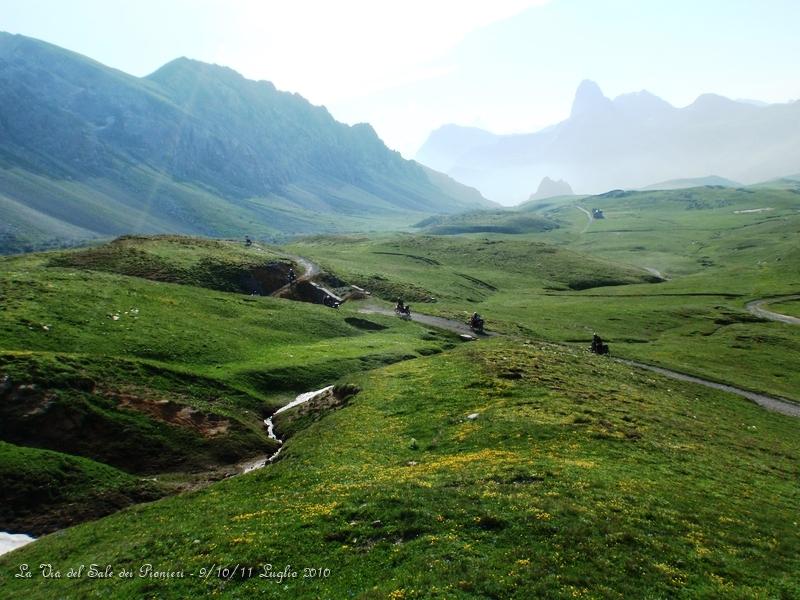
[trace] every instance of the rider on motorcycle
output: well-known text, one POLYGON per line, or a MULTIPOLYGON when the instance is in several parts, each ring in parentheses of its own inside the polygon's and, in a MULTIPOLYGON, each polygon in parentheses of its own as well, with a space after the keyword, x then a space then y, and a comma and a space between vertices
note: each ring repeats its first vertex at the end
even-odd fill
POLYGON ((470 326, 474 329, 483 329, 484 319, 475 311, 470 318, 470 326))
POLYGON ((403 300, 399 298, 395 307, 395 312, 400 315, 406 317, 410 317, 410 305, 404 305, 403 300))
POLYGON ((608 345, 604 343, 601 337, 596 333, 594 333, 591 344, 591 352, 602 355, 609 354, 609 349, 608 345))

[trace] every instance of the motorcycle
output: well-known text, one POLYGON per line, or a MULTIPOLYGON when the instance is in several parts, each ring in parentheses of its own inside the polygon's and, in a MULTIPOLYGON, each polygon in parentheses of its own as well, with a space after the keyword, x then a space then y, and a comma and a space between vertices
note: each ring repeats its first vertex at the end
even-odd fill
POLYGON ((485 333, 484 332, 484 319, 479 317, 477 318, 473 318, 469 320, 469 325, 473 332, 481 334, 485 333))
POLYGON ((410 306, 407 305, 403 307, 395 306, 395 313, 402 318, 407 319, 411 319, 411 315, 410 306))

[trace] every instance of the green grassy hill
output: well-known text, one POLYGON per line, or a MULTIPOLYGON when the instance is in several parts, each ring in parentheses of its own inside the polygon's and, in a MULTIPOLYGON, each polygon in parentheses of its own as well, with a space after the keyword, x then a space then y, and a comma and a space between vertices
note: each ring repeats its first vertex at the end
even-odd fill
POLYGON ((3 501, 0 507, 0 521, 4 530, 25 531, 38 535, 58 530, 80 522, 99 518, 135 503, 154 500, 166 494, 155 483, 141 479, 101 463, 57 452, 15 445, 0 441, 0 484, 3 490, 3 501))
POLYGON ((740 192, 729 202, 712 190, 698 195, 610 195, 580 204, 604 208, 607 219, 590 223, 572 202, 534 208, 561 227, 532 234, 335 236, 307 238, 283 249, 180 237, 126 237, 101 247, 0 258, 3 282, 0 329, 0 458, 7 457, 3 480, 28 507, 28 513, 5 510, 1 529, 24 526, 37 533, 86 519, 74 506, 112 510, 163 494, 170 496, 57 532, 0 559, 0 597, 53 598, 105 595, 118 598, 207 596, 293 598, 794 597, 800 587, 800 531, 797 526, 800 443, 794 420, 727 393, 669 379, 586 352, 594 327, 610 342, 613 353, 796 399, 800 328, 758 320, 743 309, 748 298, 794 291, 799 257, 796 245, 797 212, 790 195, 740 192), (250 294, 240 283, 266 263, 286 266, 297 255, 316 260, 333 278, 368 288, 373 298, 331 308, 250 294), (477 309, 502 336, 461 344, 453 334, 388 316, 358 312, 402 295, 416 310, 463 320, 477 309), (262 420, 298 393, 334 384, 342 394, 276 416, 275 426, 287 439, 278 461, 269 467, 229 479, 236 462, 275 450, 262 420), (62 570, 82 564, 134 570, 133 577, 44 579, 35 571, 41 562, 62 570), (156 571, 183 572, 184 578, 139 577, 138 569, 149 562, 156 571), (22 563, 35 567, 31 580, 12 578, 22 563), (48 485, 62 488, 46 498, 25 495, 48 485), (299 575, 279 582, 275 575, 287 565, 299 575), (664 270, 667 282, 644 269, 664 270), (740 212, 767 205, 772 211, 740 212))
POLYGON ((258 245, 245 249, 243 245, 192 238, 157 237, 153 238, 124 238, 104 246, 68 252, 31 255, 0 260, 3 281, 0 332, 0 439, 13 444, 69 453, 140 475, 177 473, 169 477, 174 485, 276 449, 261 421, 297 393, 335 381, 340 375, 435 352, 452 343, 449 335, 430 334, 415 325, 378 316, 367 322, 321 306, 250 295, 250 285, 268 286, 273 273, 263 267, 282 256, 258 245))
POLYGON ((800 330, 777 323, 758 322, 743 308, 750 299, 796 293, 800 288, 800 249, 796 242, 800 229, 800 195, 789 190, 753 188, 727 189, 705 188, 657 192, 622 192, 587 198, 579 202, 584 208, 603 208, 606 219, 593 221, 586 229, 587 218, 573 206, 563 206, 545 214, 562 222, 562 227, 539 239, 610 260, 620 260, 657 271, 671 280, 643 290, 609 290, 605 298, 545 298, 540 307, 555 318, 545 325, 556 339, 576 337, 576 331, 562 325, 573 315, 582 314, 585 327, 595 327, 620 343, 616 344, 619 353, 695 373, 800 400, 800 383, 792 366, 800 357, 800 330))
POLYGON ((740 184, 727 178, 711 175, 705 177, 701 177, 680 179, 676 179, 655 183, 641 188, 642 191, 671 190, 694 188, 706 186, 718 186, 734 188, 742 186, 740 184))
POLYGON ((193 493, 122 511, 114 516, 51 536, 0 560, 0 568, 9 572, 20 563, 52 562, 55 568, 100 561, 116 571, 149 563, 158 571, 184 571, 184 580, 122 579, 0 580, 2 594, 41 598, 103 594, 119 598, 208 596, 293 598, 656 597, 792 597, 798 589, 800 538, 794 519, 800 504, 796 483, 799 448, 793 420, 764 411, 746 401, 641 373, 577 351, 511 339, 466 346, 434 357, 413 360, 349 379, 362 390, 347 405, 295 434, 276 465, 193 493), (272 565, 272 575, 288 566, 299 573, 296 579, 261 578, 264 563, 272 565))
POLYGON ((452 235, 466 233, 494 233, 517 234, 546 231, 558 227, 557 223, 542 217, 520 213, 516 211, 502 210, 484 211, 430 217, 419 222, 413 226, 428 234, 443 235, 452 235))
POLYGON ((800 290, 800 248, 796 242, 800 233, 800 195, 789 190, 752 188, 730 189, 704 187, 686 190, 643 192, 614 191, 598 196, 533 203, 520 209, 520 214, 533 214, 560 224, 557 229, 521 235, 404 236, 377 239, 315 238, 292 245, 297 253, 309 255, 382 293, 386 299, 403 296, 413 303, 436 299, 423 310, 464 320, 474 309, 482 313, 496 330, 520 332, 563 343, 587 344, 595 331, 612 342, 613 353, 799 400, 800 379, 794 366, 800 358, 800 330, 777 323, 765 322, 749 314, 744 307, 751 299, 796 293, 800 290), (579 209, 602 208, 607 218, 592 221, 579 209))
POLYGON ((434 310, 465 311, 472 305, 510 294, 515 295, 522 290, 576 290, 657 281, 655 277, 642 270, 591 257, 539 242, 508 237, 484 238, 480 237, 395 235, 380 237, 318 237, 296 242, 286 247, 299 254, 312 257, 326 267, 371 290, 386 301, 400 297, 418 302, 435 302, 434 310))
POLYGON ((158 281, 190 285, 231 292, 268 294, 284 285, 290 267, 300 268, 284 254, 258 244, 249 247, 239 242, 162 235, 158 236, 124 236, 107 244, 55 255, 50 260, 49 265, 107 272, 138 277, 158 281))

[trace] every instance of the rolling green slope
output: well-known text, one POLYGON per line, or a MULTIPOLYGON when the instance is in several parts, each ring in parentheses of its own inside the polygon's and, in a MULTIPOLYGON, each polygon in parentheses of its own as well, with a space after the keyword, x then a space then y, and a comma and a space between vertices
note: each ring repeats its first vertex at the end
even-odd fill
POLYGON ((7 531, 27 531, 39 536, 83 521, 97 519, 138 502, 154 500, 165 494, 154 483, 140 479, 106 465, 85 459, 56 452, 13 445, 0 441, 0 484, 3 490, 3 501, 0 505, 0 529, 7 531))
POLYGON ((421 229, 425 233, 437 235, 452 235, 466 233, 494 233, 517 234, 546 231, 558 227, 557 223, 551 220, 536 215, 524 214, 517 211, 501 210, 490 211, 485 210, 451 215, 430 217, 415 224, 415 228, 421 229))
POLYGON ((681 179, 676 179, 655 183, 641 188, 642 191, 671 190, 695 188, 706 186, 719 186, 731 188, 741 187, 741 184, 726 178, 712 175, 705 177, 700 177, 681 179))
POLYGON ((372 238, 352 236, 308 238, 286 246, 294 252, 314 258, 332 270, 371 290, 386 301, 401 297, 419 302, 436 302, 427 309, 465 310, 472 304, 516 294, 523 289, 556 290, 583 289, 657 281, 653 276, 644 271, 577 253, 547 244, 511 237, 493 237, 390 235, 372 238))
POLYGON ((118 598, 207 596, 283 598, 374 598, 769 597, 792 597, 798 589, 800 539, 794 519, 800 503, 796 486, 798 447, 795 422, 739 399, 651 376, 581 352, 514 339, 469 345, 444 354, 392 366, 351 380, 362 389, 346 406, 296 433, 274 466, 193 493, 139 507, 44 538, 0 560, 0 569, 9 573, 20 563, 49 562, 61 570, 78 563, 109 563, 115 572, 150 563, 156 571, 183 572, 183 578, 42 579, 35 573, 32 580, 0 579, 2 594, 41 598, 101 594, 118 598), (297 578, 276 579, 288 564, 297 578))
MULTIPOLYGON (((298 393, 337 380, 341 375, 436 352, 452 344, 452 336, 428 333, 417 325, 379 316, 368 321, 322 306, 252 295, 282 286, 288 261, 270 249, 218 241, 163 236, 148 238, 126 237, 107 245, 81 250, 28 255, 0 260, 1 293, 0 346, 0 439, 15 445, 68 453, 133 474, 166 477, 168 492, 229 474, 237 462, 273 452, 278 444, 269 438, 262 420, 298 393)), ((31 460, 31 480, 43 481, 49 477, 48 460, 31 460)), ((89 493, 93 474, 76 489, 89 493)), ((54 512, 47 523, 60 522, 54 512)), ((78 472, 90 463, 77 463, 78 472)))
POLYGON ((613 353, 752 389, 799 400, 800 378, 794 366, 800 359, 800 328, 764 321, 746 312, 745 303, 756 298, 794 294, 800 290, 800 195, 790 190, 753 188, 731 189, 705 187, 686 190, 643 192, 617 191, 598 196, 529 204, 519 211, 558 223, 559 227, 544 232, 515 235, 409 236, 380 239, 313 238, 293 245, 297 253, 308 254, 381 292, 383 298, 403 297, 412 303, 430 302, 416 309, 464 320, 475 309, 487 318, 489 326, 502 331, 520 331, 554 341, 586 345, 595 331, 611 343, 613 353), (606 219, 591 221, 581 209, 602 208, 606 219))
POLYGON ((20 461, 28 461, 30 482, 63 481, 62 497, 25 501, 43 516, 39 531, 65 524, 72 503, 120 507, 153 493, 173 495, 49 535, 0 559, 0 597, 56 598, 106 595, 118 598, 203 596, 329 598, 792 597, 800 587, 800 536, 793 516, 800 508, 796 422, 736 396, 655 375, 587 352, 588 327, 598 324, 614 355, 634 356, 790 397, 796 386, 797 332, 786 324, 761 322, 742 309, 750 292, 789 286, 797 257, 792 206, 770 196, 771 213, 731 212, 746 205, 688 197, 666 204, 636 204, 630 195, 604 198, 607 222, 589 224, 575 207, 557 205, 543 212, 562 226, 538 235, 315 237, 295 243, 285 250, 315 259, 334 276, 372 289, 373 299, 331 308, 222 290, 265 261, 284 262, 283 249, 171 236, 127 237, 100 247, 0 259, 3 317, 0 324, 0 451, 9 454, 6 481, 20 488, 20 461), (477 307, 504 336, 459 345, 455 336, 393 317, 359 314, 360 309, 399 295, 423 311, 461 318, 477 307), (235 461, 274 450, 262 419, 297 393, 336 383, 355 395, 278 414, 275 428, 288 438, 277 463, 221 482, 235 461), (132 577, 101 578, 14 579, 19 565, 47 563, 60 570, 85 563, 135 571, 132 577), (614 260, 647 239, 688 270, 665 282, 643 269, 614 260), (685 235, 699 236, 717 222, 717 232, 704 237, 692 272, 685 235), (138 576, 142 564, 183 577, 138 576), (776 258, 748 272, 750 260, 764 252, 776 258), (287 564, 297 578, 276 579, 287 564), (140 475, 157 478, 155 489, 139 481, 140 475), (634 224, 647 221, 650 231, 639 233, 634 224), (632 228, 631 241, 616 232, 632 228))

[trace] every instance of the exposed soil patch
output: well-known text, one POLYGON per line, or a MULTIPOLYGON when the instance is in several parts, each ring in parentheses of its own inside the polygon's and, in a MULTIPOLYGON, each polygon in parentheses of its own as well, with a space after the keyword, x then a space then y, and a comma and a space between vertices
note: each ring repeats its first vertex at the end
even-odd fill
POLYGON ((156 419, 181 427, 194 429, 205 437, 213 437, 229 432, 231 421, 219 415, 201 411, 190 406, 181 404, 170 400, 158 400, 146 398, 124 393, 108 392, 106 396, 116 399, 120 408, 126 408, 147 414, 156 419))
POLYGON ((203 412, 175 402, 152 400, 149 394, 136 395, 125 392, 96 390, 92 392, 71 389, 51 388, 28 382, 15 382, 6 377, 0 385, 0 439, 14 444, 52 450, 89 458, 134 473, 155 473, 171 470, 198 471, 234 462, 270 448, 272 444, 260 434, 241 423, 203 412))

